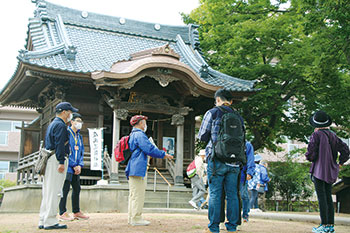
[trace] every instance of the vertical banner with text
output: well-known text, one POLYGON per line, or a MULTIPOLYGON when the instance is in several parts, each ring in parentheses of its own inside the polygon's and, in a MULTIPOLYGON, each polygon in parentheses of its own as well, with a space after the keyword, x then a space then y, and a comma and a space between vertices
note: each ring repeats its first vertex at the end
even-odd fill
POLYGON ((89 133, 90 151, 90 156, 91 162, 90 169, 93 170, 102 170, 102 147, 103 139, 102 135, 103 133, 103 129, 101 128, 98 129, 94 128, 95 129, 88 128, 89 133))

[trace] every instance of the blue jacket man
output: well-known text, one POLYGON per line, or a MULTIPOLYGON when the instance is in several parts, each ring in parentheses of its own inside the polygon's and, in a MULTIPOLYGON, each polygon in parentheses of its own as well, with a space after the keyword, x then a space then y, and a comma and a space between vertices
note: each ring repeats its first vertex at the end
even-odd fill
POLYGON ((128 143, 129 143, 129 147, 132 152, 132 154, 126 168, 125 172, 128 179, 129 185, 129 195, 128 218, 128 223, 133 226, 143 226, 151 224, 149 221, 142 219, 142 214, 144 202, 146 185, 147 185, 147 179, 146 172, 147 174, 148 156, 156 158, 166 158, 171 159, 174 157, 163 151, 158 149, 148 138, 146 134, 147 128, 146 120, 149 119, 145 116, 139 115, 135 115, 130 119, 130 123, 133 127, 128 143))
POLYGON ((249 204, 248 183, 249 180, 254 176, 255 170, 254 153, 254 149, 251 143, 247 141, 246 144, 246 148, 247 164, 243 167, 241 171, 240 190, 242 202, 243 212, 243 221, 248 223, 250 205, 249 204))
MULTIPOLYGON (((239 206, 238 189, 240 168, 240 164, 232 164, 224 163, 212 157, 213 145, 216 143, 218 134, 220 129, 220 122, 224 112, 218 108, 214 107, 205 113, 198 135, 198 139, 202 141, 208 142, 206 149, 206 156, 208 163, 207 173, 209 184, 209 197, 210 195, 208 213, 209 222, 208 227, 211 232, 219 232, 220 216, 223 191, 224 189, 226 193, 227 209, 226 213, 228 222, 225 223, 227 231, 236 231, 239 220, 239 206)), ((215 106, 221 106, 231 113, 233 110, 230 106, 232 103, 232 94, 227 90, 223 89, 219 89, 214 96, 216 102, 215 106)), ((242 122, 243 124, 243 119, 241 117, 242 122)))
POLYGON ((267 163, 265 162, 261 162, 263 163, 259 164, 260 168, 260 184, 265 185, 264 187, 264 191, 267 192, 268 190, 268 183, 270 180, 269 176, 268 176, 267 163))
MULTIPOLYGON (((83 167, 84 165, 83 161, 84 157, 84 150, 83 139, 80 133, 80 129, 78 129, 75 133, 74 130, 70 127, 68 127, 69 137, 69 142, 70 148, 72 148, 71 152, 69 156, 69 160, 67 173, 69 173, 74 174, 75 172, 74 168, 78 166, 83 167)), ((76 114, 73 114, 73 121, 75 120, 74 115, 76 114)))
POLYGON ((59 219, 63 221, 70 221, 76 219, 88 219, 89 217, 83 214, 80 210, 79 203, 81 186, 80 188, 80 176, 81 170, 83 166, 84 150, 83 139, 80 133, 83 124, 82 117, 79 113, 73 113, 73 117, 71 121, 71 125, 68 129, 69 141, 70 152, 68 161, 68 166, 67 173, 63 188, 63 195, 61 199, 59 204, 60 214, 59 219), (73 218, 67 213, 66 204, 67 197, 70 190, 70 186, 72 186, 72 204, 73 218))

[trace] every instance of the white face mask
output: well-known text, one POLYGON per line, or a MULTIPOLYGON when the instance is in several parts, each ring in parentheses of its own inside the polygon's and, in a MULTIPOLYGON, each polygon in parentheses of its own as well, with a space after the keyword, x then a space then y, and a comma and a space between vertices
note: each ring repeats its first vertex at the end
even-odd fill
POLYGON ((146 123, 144 130, 142 131, 146 132, 147 130, 147 125, 146 123))
POLYGON ((68 116, 67 122, 70 122, 71 121, 73 117, 72 113, 70 113, 69 118, 68 116))
POLYGON ((82 123, 80 122, 76 122, 75 127, 76 129, 80 130, 82 127, 82 123))

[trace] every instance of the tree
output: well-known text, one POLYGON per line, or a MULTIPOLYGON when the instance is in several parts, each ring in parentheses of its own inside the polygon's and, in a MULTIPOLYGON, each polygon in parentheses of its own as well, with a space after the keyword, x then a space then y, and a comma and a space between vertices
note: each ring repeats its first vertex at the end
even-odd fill
MULTIPOLYGON (((257 80, 256 88, 261 89, 247 101, 237 105, 246 121, 248 137, 252 142, 255 149, 266 148, 273 151, 278 150, 277 143, 283 142, 285 136, 302 141, 306 141, 306 137, 310 135, 312 130, 308 123, 308 119, 312 112, 320 108, 327 111, 341 128, 344 137, 349 128, 350 119, 349 92, 349 75, 346 50, 334 53, 340 45, 328 44, 332 38, 328 35, 334 33, 334 29, 320 25, 319 20, 325 17, 328 7, 336 7, 330 3, 322 8, 322 16, 316 10, 310 10, 318 1, 309 1, 297 0, 291 1, 291 6, 285 10, 280 9, 280 5, 288 1, 279 0, 274 5, 268 0, 202 0, 200 6, 188 15, 183 15, 185 23, 200 24, 199 31, 202 51, 210 65, 214 68, 235 77, 250 80, 257 80)), ((344 17, 349 20, 348 13, 344 12, 344 17)))
POLYGON ((289 205, 292 200, 306 199, 312 196, 313 192, 313 188, 311 180, 308 171, 308 167, 303 164, 295 162, 290 157, 286 157, 285 161, 270 163, 269 172, 271 179, 269 183, 269 190, 266 197, 271 197, 273 193, 273 195, 281 195, 283 199, 287 201, 288 211, 289 209, 289 205))

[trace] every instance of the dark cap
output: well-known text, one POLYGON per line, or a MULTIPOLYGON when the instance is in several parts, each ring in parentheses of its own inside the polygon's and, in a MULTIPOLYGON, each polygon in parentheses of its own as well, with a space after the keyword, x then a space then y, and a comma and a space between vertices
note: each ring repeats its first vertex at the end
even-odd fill
POLYGON ((73 113, 72 116, 73 114, 72 120, 75 120, 77 118, 81 118, 82 120, 82 118, 81 114, 77 113, 73 113))
POLYGON ((56 112, 60 112, 64 110, 69 110, 73 112, 78 112, 78 109, 74 108, 69 102, 62 102, 56 105, 56 112))

